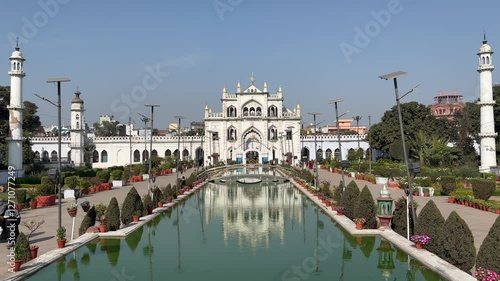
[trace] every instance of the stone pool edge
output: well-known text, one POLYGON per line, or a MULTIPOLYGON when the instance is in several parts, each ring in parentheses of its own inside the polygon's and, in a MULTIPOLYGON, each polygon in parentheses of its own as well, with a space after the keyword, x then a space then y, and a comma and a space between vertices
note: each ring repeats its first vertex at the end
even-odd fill
POLYGON ((22 265, 21 270, 15 273, 10 277, 3 281, 22 281, 61 258, 75 251, 86 244, 99 238, 124 238, 133 232, 158 216, 162 213, 167 211, 180 202, 188 198, 192 194, 207 184, 207 180, 196 186, 191 190, 186 192, 171 203, 165 204, 164 207, 160 207, 153 210, 153 214, 141 217, 139 222, 131 223, 124 226, 118 230, 114 231, 99 233, 86 233, 67 243, 65 247, 52 250, 22 265))
POLYGON ((477 281, 477 279, 471 275, 461 270, 430 252, 424 249, 416 249, 413 242, 409 241, 395 232, 391 229, 370 229, 356 230, 355 223, 345 216, 338 216, 336 211, 334 211, 324 205, 319 199, 297 183, 292 178, 290 182, 305 195, 305 196, 319 207, 329 216, 333 219, 351 235, 356 236, 368 236, 379 235, 387 240, 411 256, 442 277, 450 280, 477 281))

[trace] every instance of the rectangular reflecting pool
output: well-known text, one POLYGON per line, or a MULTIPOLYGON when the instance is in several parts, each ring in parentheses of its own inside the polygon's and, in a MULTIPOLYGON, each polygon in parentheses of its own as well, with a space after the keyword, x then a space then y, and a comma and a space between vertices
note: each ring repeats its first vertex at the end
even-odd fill
POLYGON ((102 239, 86 245, 38 272, 26 280, 100 280, 124 281, 143 280, 177 280, 181 281, 206 280, 228 281, 287 280, 291 281, 308 280, 445 280, 386 241, 376 237, 354 237, 348 234, 289 183, 241 184, 222 185, 210 183, 170 211, 158 217, 124 239, 102 239))

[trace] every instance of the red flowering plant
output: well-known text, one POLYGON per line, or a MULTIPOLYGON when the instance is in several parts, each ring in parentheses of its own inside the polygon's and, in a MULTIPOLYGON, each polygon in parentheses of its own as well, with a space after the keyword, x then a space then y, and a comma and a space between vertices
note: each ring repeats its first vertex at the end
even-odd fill
POLYGON ((476 272, 475 275, 477 279, 477 280, 484 281, 496 281, 500 280, 500 275, 494 271, 492 270, 486 269, 482 267, 478 267, 476 272))
POLYGON ((353 219, 353 222, 357 224, 363 224, 367 221, 366 220, 365 218, 357 218, 353 219))
POLYGON ((424 245, 429 243, 431 239, 429 236, 425 235, 412 235, 410 238, 411 241, 416 243, 420 243, 420 244, 424 245))

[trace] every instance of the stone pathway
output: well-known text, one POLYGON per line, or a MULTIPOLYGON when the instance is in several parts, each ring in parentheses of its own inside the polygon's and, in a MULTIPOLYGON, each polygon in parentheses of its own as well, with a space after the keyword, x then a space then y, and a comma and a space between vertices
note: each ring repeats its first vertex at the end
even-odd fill
MULTIPOLYGON (((448 196, 437 196, 431 197, 413 196, 414 200, 419 203, 419 207, 417 209, 417 215, 429 200, 433 200, 436 204, 444 218, 446 219, 452 211, 456 211, 460 216, 467 223, 473 234, 475 247, 477 252, 481 244, 488 233, 492 225, 499 215, 491 212, 482 211, 477 209, 456 204, 448 203, 448 196)), ((378 184, 373 184, 363 180, 356 180, 348 176, 344 176, 347 185, 351 180, 355 180, 361 190, 366 184, 371 192, 374 199, 379 197, 379 193, 383 186, 378 184)), ((332 173, 326 170, 320 169, 319 172, 319 180, 327 180, 333 185, 338 185, 342 179, 341 174, 332 173)), ((391 193, 391 197, 396 200, 400 197, 404 195, 404 190, 397 188, 388 188, 391 193)), ((498 200, 500 198, 494 198, 498 200)))
MULTIPOLYGON (((21 213, 21 221, 25 221, 40 218, 46 221, 37 231, 31 235, 30 244, 35 244, 39 246, 38 254, 39 256, 52 250, 58 248, 55 237, 58 226, 58 206, 56 201, 56 205, 32 210, 30 209, 23 210, 21 213)), ((109 191, 103 191, 96 193, 87 195, 79 199, 78 203, 88 200, 92 206, 100 203, 109 204, 112 197, 115 197, 121 206, 127 194, 132 186, 136 188, 141 197, 147 193, 148 181, 143 181, 130 184, 126 186, 114 188, 109 191)), ((0 244, 0 280, 4 280, 12 275, 8 270, 9 266, 7 262, 9 250, 5 247, 9 245, 5 242, 0 244)), ((62 199, 62 225, 66 228, 68 242, 71 237, 72 218, 66 212, 66 207, 69 203, 74 202, 74 199, 62 199)), ((157 177, 155 183, 158 187, 163 187, 170 183, 174 185, 176 181, 176 173, 172 173, 164 176, 157 177)), ((78 229, 86 213, 79 207, 75 222, 74 238, 78 238, 78 229)), ((182 174, 187 178, 194 169, 190 169, 182 174)), ((20 226, 19 230, 27 234, 28 230, 24 226, 20 226)), ((178 177, 183 177, 180 173, 178 177)))

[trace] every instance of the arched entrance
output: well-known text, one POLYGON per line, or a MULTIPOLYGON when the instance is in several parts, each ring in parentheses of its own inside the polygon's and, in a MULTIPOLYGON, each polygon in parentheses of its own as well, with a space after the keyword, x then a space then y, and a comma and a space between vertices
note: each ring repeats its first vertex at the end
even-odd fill
POLYGON ((301 151, 301 160, 304 164, 305 163, 309 162, 310 158, 309 153, 310 153, 308 148, 304 147, 303 147, 301 151))
POLYGON ((195 151, 196 165, 197 166, 204 166, 203 160, 204 158, 204 152, 202 148, 198 147, 195 151))
POLYGON ((249 164, 255 164, 259 163, 259 153, 256 151, 248 151, 246 154, 246 163, 249 164))

